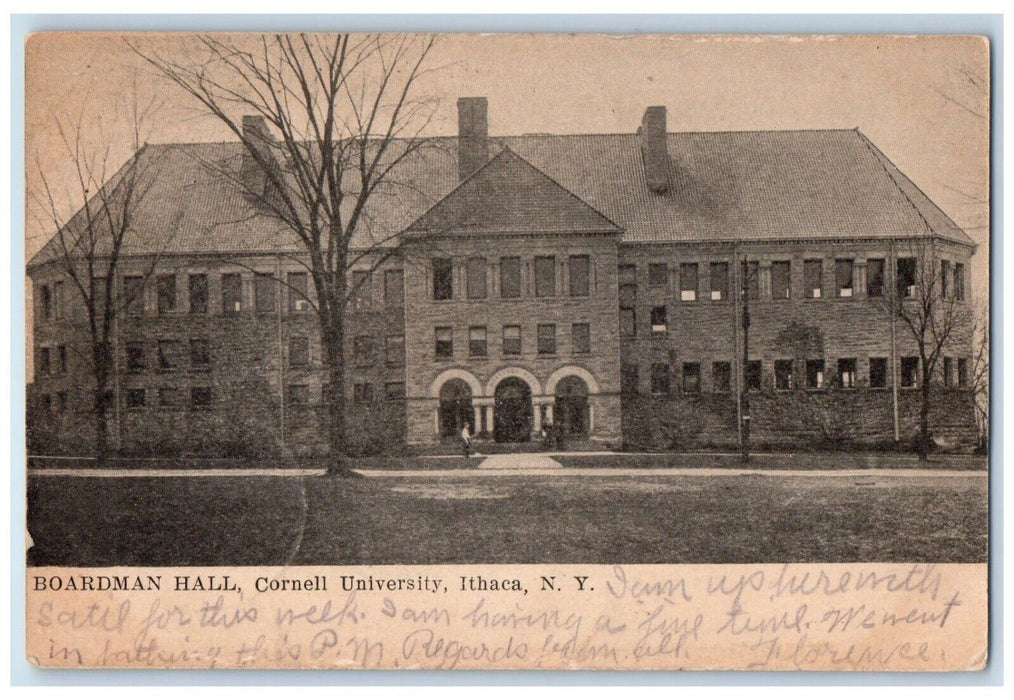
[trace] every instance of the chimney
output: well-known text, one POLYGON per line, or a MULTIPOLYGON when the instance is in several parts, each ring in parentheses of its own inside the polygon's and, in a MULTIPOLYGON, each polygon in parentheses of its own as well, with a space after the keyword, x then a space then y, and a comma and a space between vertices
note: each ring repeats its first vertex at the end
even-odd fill
MULTIPOLYGON (((273 141, 264 117, 256 115, 243 115, 242 120, 242 129, 244 141, 248 142, 254 146, 268 162, 274 164, 275 160, 270 148, 273 141)), ((244 146, 242 155, 241 170, 241 181, 247 193, 263 198, 267 193, 268 179, 263 168, 250 153, 248 149, 244 146)))
POLYGON ((457 100, 459 133, 458 155, 459 179, 463 180, 488 162, 488 138, 487 97, 462 97, 457 100))
POLYGON ((648 187, 653 193, 664 194, 669 188, 669 159, 667 145, 666 106, 651 106, 646 109, 639 132, 645 175, 648 187))

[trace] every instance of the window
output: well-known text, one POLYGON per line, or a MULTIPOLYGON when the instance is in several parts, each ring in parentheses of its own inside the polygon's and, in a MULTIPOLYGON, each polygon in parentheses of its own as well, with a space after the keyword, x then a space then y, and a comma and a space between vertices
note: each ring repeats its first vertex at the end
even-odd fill
POLYGON ((824 360, 820 359, 816 360, 806 360, 806 389, 822 389, 824 385, 824 360))
POLYGON ((793 372, 793 360, 777 360, 774 362, 775 382, 775 389, 781 391, 787 391, 793 389, 793 382, 792 378, 793 372))
POLYGON ((553 324, 539 324, 537 328, 537 352, 541 355, 552 355, 556 353, 556 326, 553 324))
POLYGON ((789 299, 791 296, 791 261, 774 261, 772 264, 772 299, 781 300, 789 299))
POLYGON ((950 284, 951 276, 951 263, 947 260, 941 260, 940 267, 940 291, 942 299, 947 299, 951 294, 952 289, 950 284))
POLYGON ((469 357, 485 357, 487 354, 487 330, 485 326, 473 326, 469 328, 469 357))
POLYGON ((137 409, 145 407, 146 397, 146 392, 144 388, 131 388, 126 391, 126 408, 131 409, 137 409))
POLYGON ((535 297, 551 297, 556 295, 556 287, 555 270, 556 264, 555 257, 551 256, 535 256, 535 297))
POLYGON ((403 335, 387 335, 385 338, 385 361, 388 366, 400 366, 404 364, 405 360, 405 340, 403 335))
POLYGON ((46 394, 41 396, 43 411, 46 413, 50 413, 52 410, 51 396, 48 394, 46 394))
POLYGON ((50 354, 50 348, 44 347, 39 350, 38 370, 40 374, 49 374, 51 369, 50 354))
POLYGON ((621 393, 625 395, 633 395, 638 393, 639 375, 637 364, 629 363, 621 363, 621 393))
POLYGON ((289 368, 302 368, 309 366, 310 358, 309 339, 305 337, 290 337, 288 351, 289 368))
POLYGON ((574 255, 569 257, 568 271, 569 269, 569 292, 571 297, 581 297, 589 295, 590 287, 590 257, 586 255, 574 255))
POLYGON ((508 356, 512 356, 521 355, 522 350, 521 335, 521 327, 516 325, 503 326, 503 355, 508 356))
POLYGON ((759 391, 761 388, 762 372, 762 362, 757 360, 745 362, 745 387, 747 391, 759 391))
POLYGON ((128 372, 138 372, 146 369, 146 361, 145 344, 140 341, 131 341, 126 344, 126 362, 128 372))
POLYGON ((919 357, 901 357, 901 376, 900 380, 902 388, 914 388, 918 386, 919 382, 918 374, 919 370, 919 357))
POLYGON ((180 347, 182 343, 174 340, 159 340, 157 344, 158 368, 163 371, 168 371, 177 369, 181 367, 180 347))
POLYGON ((879 389, 887 387, 887 358, 870 357, 869 362, 869 385, 871 389, 879 389))
POLYGON ((453 358, 453 332, 451 327, 437 327, 435 330, 435 357, 438 359, 449 359, 453 358))
POLYGON ((471 257, 467 259, 466 268, 466 290, 467 298, 472 299, 485 299, 487 295, 487 286, 486 259, 483 257, 471 257))
POLYGON ((53 318, 60 321, 63 317, 64 297, 63 291, 64 289, 64 284, 62 281, 58 281, 53 284, 52 307, 53 318))
POLYGON ((453 264, 451 258, 433 258, 432 263, 433 285, 433 298, 436 300, 448 300, 453 298, 453 264))
POLYGON ((619 319, 621 336, 628 337, 636 337, 636 300, 637 296, 636 267, 632 265, 621 265, 619 269, 619 302, 620 310, 619 319))
POLYGON ((296 313, 308 311, 310 307, 308 295, 309 291, 308 284, 308 275, 304 272, 291 272, 287 274, 288 293, 289 298, 288 309, 290 313, 296 313))
POLYGON ((658 287, 662 287, 667 286, 668 280, 668 264, 664 263, 650 263, 648 267, 648 280, 649 286, 658 287))
POLYGON ((67 411, 68 405, 68 393, 65 391, 61 391, 56 394, 57 404, 57 412, 63 413, 67 411))
POLYGON ((758 261, 745 261, 742 265, 743 285, 745 285, 747 295, 750 300, 754 300, 759 299, 759 280, 760 274, 758 261))
POLYGON ((191 369, 200 370, 206 370, 210 368, 211 362, 211 354, 208 340, 201 338, 192 338, 190 341, 190 363, 191 369))
POLYGON ((698 281, 698 267, 697 263, 682 263, 680 266, 680 297, 681 301, 695 301, 697 297, 698 281))
POLYGON ((853 278, 853 259, 836 259, 835 264, 836 294, 841 298, 848 298, 853 297, 854 293, 853 278))
POLYGON ((405 388, 405 384, 402 382, 386 382, 384 386, 385 394, 385 400, 390 401, 397 401, 402 400, 406 397, 405 388))
POLYGON ((722 262, 710 263, 710 298, 714 301, 728 299, 728 287, 729 267, 728 263, 722 262))
POLYGON ((373 385, 370 383, 356 383, 353 387, 353 399, 356 404, 367 404, 372 403, 374 398, 373 385))
POLYGON ((884 259, 869 259, 867 262, 867 282, 866 284, 868 297, 882 297, 884 292, 884 277, 885 263, 884 259))
POLYGON ((199 274, 191 274, 188 281, 189 289, 189 299, 190 313, 199 314, 205 314, 208 310, 208 279, 206 274, 201 273, 199 274))
POLYGON ((619 316, 620 330, 621 336, 626 337, 634 337, 636 334, 636 312, 634 308, 621 308, 619 316))
POLYGON ((957 301, 965 301, 965 265, 962 263, 955 263, 953 275, 954 296, 957 301))
POLYGON ((636 269, 636 265, 630 264, 623 264, 618 266, 618 281, 619 285, 637 285, 636 269))
POLYGON ((376 360, 376 347, 373 336, 369 335, 356 335, 353 340, 353 355, 355 364, 359 366, 371 366, 375 364, 376 360))
MULTIPOLYGON (((52 299, 50 285, 41 285, 40 290, 40 295, 41 317, 47 321, 52 319, 52 299)), ((126 284, 126 279, 124 281, 126 284)))
POLYGON ((712 381, 713 391, 725 393, 731 391, 731 363, 724 361, 719 361, 712 364, 712 381))
POLYGON ((911 298, 915 296, 916 291, 915 287, 916 283, 916 262, 915 258, 899 258, 897 261, 897 288, 899 296, 903 298, 911 298))
POLYGON ((572 345, 572 352, 575 354, 586 354, 590 353, 590 325, 587 323, 573 323, 571 337, 572 345))
POLYGON ((696 362, 685 362, 682 366, 682 390, 686 393, 700 393, 700 364, 696 362))
POLYGON ((126 310, 129 315, 143 315, 144 311, 144 278, 141 276, 125 276, 123 279, 123 303, 126 310))
POLYGON ((222 290, 222 303, 223 313, 227 315, 239 314, 242 310, 242 290, 241 275, 237 273, 222 274, 221 280, 222 290))
POLYGON ((968 362, 967 358, 958 358, 957 363, 957 383, 958 387, 965 388, 969 387, 968 368, 968 362))
POLYGON ((669 365, 664 363, 655 363, 651 365, 651 390, 652 394, 661 395, 667 395, 671 393, 671 382, 669 365))
POLYGON ((663 305, 661 306, 653 306, 651 309, 651 324, 653 333, 663 334, 667 332, 667 307, 663 305))
POLYGON ((943 357, 943 381, 946 387, 953 387, 953 358, 949 357, 943 357))
POLYGON ((368 310, 372 305, 372 274, 368 271, 352 271, 352 305, 354 310, 368 310))
POLYGON ((157 276, 156 280, 157 294, 157 309, 159 314, 164 314, 173 312, 177 310, 176 277, 174 274, 162 274, 157 276))
POLYGON ((165 408, 171 408, 180 406, 181 400, 180 390, 173 387, 160 387, 158 390, 158 394, 159 406, 165 408))
POLYGON ((287 404, 290 406, 305 406, 309 405, 309 390, 307 385, 298 384, 296 385, 289 385, 286 392, 287 404))
POLYGON ((212 405, 212 389, 208 386, 196 386, 191 388, 191 408, 195 410, 207 409, 212 405))
POLYGON ((822 261, 818 259, 816 260, 804 260, 804 293, 806 298, 821 298, 822 294, 822 261))
POLYGON ((500 259, 500 294, 502 298, 520 298, 521 294, 521 261, 520 257, 504 257, 500 259))
POLYGON ((65 345, 61 345, 57 347, 57 374, 63 374, 67 372, 67 350, 65 345))
POLYGON ((857 362, 855 358, 840 358, 838 361, 838 383, 840 388, 847 389, 854 389, 856 385, 856 371, 857 362))
POLYGON ((266 313, 275 312, 276 306, 277 286, 273 275, 269 273, 256 273, 254 277, 255 309, 256 313, 266 313))
POLYGON ((386 270, 384 274, 384 303, 386 307, 396 308, 404 306, 404 274, 402 270, 386 270))

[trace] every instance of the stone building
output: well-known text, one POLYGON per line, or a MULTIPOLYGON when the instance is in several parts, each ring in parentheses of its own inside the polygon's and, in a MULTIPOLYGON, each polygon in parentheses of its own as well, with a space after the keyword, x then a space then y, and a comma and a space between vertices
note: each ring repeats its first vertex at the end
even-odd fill
MULTIPOLYGON (((399 167, 404 190, 374 196, 350 281, 357 290, 349 306, 347 394, 354 452, 370 452, 452 441, 466 422, 479 438, 511 443, 529 441, 549 421, 585 445, 663 448, 734 445, 743 419, 740 388, 749 393, 754 441, 774 445, 889 443, 915 435, 921 377, 915 337, 890 310, 896 294, 916 302, 917 288, 931 273, 956 325, 934 375, 933 433, 959 447, 974 441, 974 422, 967 390, 972 341, 968 289, 973 242, 858 130, 669 133, 664 107, 648 107, 639 128, 625 134, 489 136, 485 98, 460 99, 458 138, 441 138, 399 167)), ((134 158, 149 160, 156 175, 125 249, 118 289, 137 291, 136 303, 117 319, 113 442, 124 452, 305 453, 324 450, 320 411, 327 387, 310 282, 298 242, 218 172, 249 178, 239 143, 146 145, 134 158)), ((27 266, 34 285, 35 376, 29 406, 52 427, 44 449, 76 451, 89 441, 90 378, 80 302, 61 273, 52 241, 27 266)), ((245 119, 245 129, 264 129, 256 119, 245 119)))

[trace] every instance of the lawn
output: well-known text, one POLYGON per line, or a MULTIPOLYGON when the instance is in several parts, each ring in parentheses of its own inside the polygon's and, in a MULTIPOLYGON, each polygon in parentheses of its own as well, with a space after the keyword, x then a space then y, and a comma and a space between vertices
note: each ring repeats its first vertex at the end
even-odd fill
POLYGON ((29 480, 29 528, 35 544, 28 556, 32 565, 213 565, 501 563, 731 563, 801 561, 842 562, 893 561, 982 562, 987 556, 987 481, 981 474, 957 477, 844 477, 831 473, 812 476, 604 476, 551 473, 536 476, 478 475, 464 471, 450 476, 390 477, 342 480, 313 477, 92 478, 34 477, 29 480))

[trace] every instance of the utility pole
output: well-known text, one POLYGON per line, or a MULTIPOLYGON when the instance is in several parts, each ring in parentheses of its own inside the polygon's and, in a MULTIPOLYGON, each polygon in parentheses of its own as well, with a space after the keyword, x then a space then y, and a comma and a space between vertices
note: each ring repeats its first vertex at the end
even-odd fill
POLYGON ((741 432, 741 439, 742 463, 748 463, 750 459, 750 417, 748 376, 749 356, 749 329, 750 325, 749 304, 749 268, 746 254, 744 252, 742 266, 742 288, 741 292, 743 300, 742 315, 743 341, 742 376, 741 389, 741 419, 742 423, 741 432))

